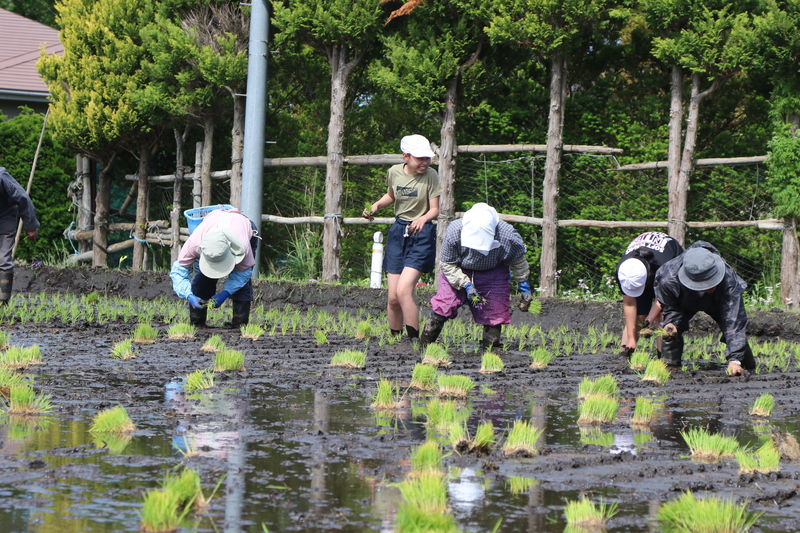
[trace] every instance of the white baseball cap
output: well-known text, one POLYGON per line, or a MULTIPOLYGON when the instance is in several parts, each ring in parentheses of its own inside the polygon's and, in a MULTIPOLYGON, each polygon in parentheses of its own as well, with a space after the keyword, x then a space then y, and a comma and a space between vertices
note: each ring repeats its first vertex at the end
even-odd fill
POLYGON ((621 263, 618 270, 618 277, 621 289, 624 294, 631 297, 637 297, 642 295, 644 291, 647 278, 647 269, 645 265, 641 260, 634 258, 629 258, 621 263))
POLYGON ((430 143, 423 135, 414 135, 404 136, 401 140, 401 150, 403 154, 408 153, 415 157, 424 158, 433 158, 435 155, 431 148, 430 143))

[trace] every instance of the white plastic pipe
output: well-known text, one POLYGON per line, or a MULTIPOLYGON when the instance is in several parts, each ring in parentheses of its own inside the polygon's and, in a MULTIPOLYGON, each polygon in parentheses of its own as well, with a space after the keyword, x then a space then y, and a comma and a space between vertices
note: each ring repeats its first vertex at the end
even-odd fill
POLYGON ((381 288, 382 282, 382 266, 384 254, 383 236, 381 232, 375 232, 373 238, 373 242, 370 282, 370 288, 381 288))

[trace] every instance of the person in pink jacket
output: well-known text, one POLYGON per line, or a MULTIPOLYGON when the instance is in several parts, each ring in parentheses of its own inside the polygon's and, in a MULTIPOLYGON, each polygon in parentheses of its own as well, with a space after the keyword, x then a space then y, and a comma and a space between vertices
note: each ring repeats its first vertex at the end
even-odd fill
POLYGON ((254 251, 257 247, 256 225, 238 210, 215 209, 206 215, 181 248, 178 259, 173 263, 170 275, 176 295, 189 302, 190 322, 197 326, 205 326, 208 306, 219 307, 228 299, 232 300, 233 316, 230 327, 237 327, 248 322, 253 295, 251 278, 255 262, 254 251), (222 291, 216 294, 217 281, 227 276, 222 291), (194 273, 190 280, 190 267, 194 273))

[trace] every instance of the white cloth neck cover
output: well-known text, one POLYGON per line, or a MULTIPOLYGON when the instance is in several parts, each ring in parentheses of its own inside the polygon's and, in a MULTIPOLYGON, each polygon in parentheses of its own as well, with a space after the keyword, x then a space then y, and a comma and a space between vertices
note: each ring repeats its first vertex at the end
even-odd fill
POLYGON ((500 243, 494 239, 497 225, 499 221, 499 216, 496 210, 492 207, 485 203, 477 203, 464 214, 461 235, 461 246, 473 249, 484 255, 488 255, 491 250, 500 247, 500 243))

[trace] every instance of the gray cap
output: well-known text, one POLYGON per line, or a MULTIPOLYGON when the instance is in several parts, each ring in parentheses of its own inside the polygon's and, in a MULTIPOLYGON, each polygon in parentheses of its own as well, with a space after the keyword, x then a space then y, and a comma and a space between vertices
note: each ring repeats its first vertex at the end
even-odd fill
POLYGON ((723 259, 718 255, 712 252, 707 249, 698 247, 699 248, 691 248, 683 254, 683 264, 678 273, 679 279, 682 285, 692 290, 699 291, 703 291, 716 287, 724 278, 726 269, 726 265, 723 259))

